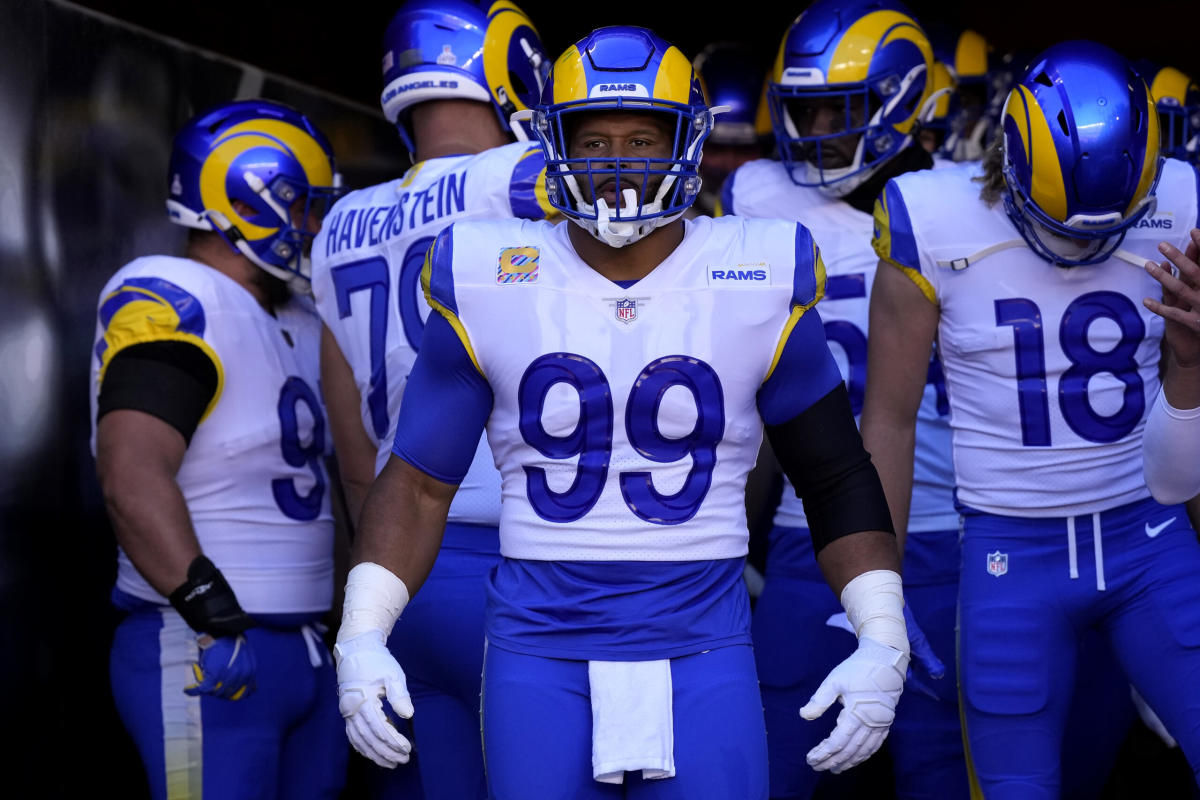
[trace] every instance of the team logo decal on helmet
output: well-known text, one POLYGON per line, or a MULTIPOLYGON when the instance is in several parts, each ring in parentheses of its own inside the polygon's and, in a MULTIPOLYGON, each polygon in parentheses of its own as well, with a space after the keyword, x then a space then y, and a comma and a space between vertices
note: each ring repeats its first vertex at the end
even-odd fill
POLYGON ((768 86, 770 112, 781 159, 797 185, 816 186, 843 197, 872 175, 882 164, 911 144, 916 127, 931 111, 931 72, 934 60, 928 38, 905 6, 890 0, 817 0, 791 24, 781 43, 768 86))
POLYGON ((533 127, 546 155, 548 196, 551 204, 571 220, 614 248, 642 239, 655 228, 679 218, 699 194, 701 182, 698 172, 702 144, 713 128, 713 118, 691 64, 680 51, 647 29, 627 25, 598 29, 571 47, 555 62, 541 100, 532 115, 533 127), (657 113, 669 122, 672 132, 672 154, 666 158, 569 158, 570 126, 574 114, 607 110, 657 113), (595 188, 608 180, 622 186, 622 175, 641 189, 624 188, 612 209, 595 188), (580 184, 586 184, 592 202, 586 199, 580 184))
POLYGON ((311 220, 319 221, 342 190, 330 143, 306 116, 288 106, 264 100, 228 102, 193 118, 175 136, 169 169, 167 210, 172 221, 190 228, 216 231, 237 251, 274 276, 291 283, 294 290, 307 291, 311 273, 306 252, 315 233, 311 220))
POLYGON ((397 126, 402 140, 410 152, 416 151, 407 116, 413 104, 438 99, 466 99, 492 104, 502 128, 522 141, 531 138, 528 127, 510 122, 512 114, 531 108, 538 100, 549 66, 544 47, 532 22, 519 7, 507 0, 477 4, 463 0, 414 0, 402 6, 390 22, 384 38, 382 109, 387 119, 397 126))
POLYGON ((1053 263, 1068 266, 1096 263, 1109 257, 1120 244, 1127 230, 1155 209, 1154 191, 1161 168, 1158 117, 1147 85, 1122 56, 1100 44, 1078 41, 1055 45, 1033 60, 1026 76, 1010 91, 1003 114, 1005 203, 1007 213, 1032 250, 1053 263))

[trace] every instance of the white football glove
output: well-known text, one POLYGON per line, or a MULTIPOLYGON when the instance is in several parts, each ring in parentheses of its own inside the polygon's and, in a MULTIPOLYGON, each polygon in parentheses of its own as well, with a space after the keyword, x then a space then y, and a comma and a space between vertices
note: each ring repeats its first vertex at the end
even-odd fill
POLYGON ((809 701, 799 712, 807 720, 817 720, 838 698, 844 706, 838 715, 834 731, 807 754, 807 762, 814 770, 838 773, 855 766, 874 754, 888 734, 903 687, 909 658, 907 654, 865 636, 859 639, 858 649, 830 672, 809 701))
POLYGON ((393 711, 401 718, 410 719, 414 712, 403 671, 386 646, 382 632, 371 630, 358 636, 336 644, 334 650, 338 681, 339 709, 346 722, 346 730, 349 741, 360 754, 381 766, 389 769, 408 762, 412 745, 387 718, 381 701, 385 696, 393 711))

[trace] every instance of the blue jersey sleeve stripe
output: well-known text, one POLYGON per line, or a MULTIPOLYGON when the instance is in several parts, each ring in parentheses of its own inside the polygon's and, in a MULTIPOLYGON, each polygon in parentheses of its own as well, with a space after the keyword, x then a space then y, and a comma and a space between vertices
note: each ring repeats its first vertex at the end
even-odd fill
POLYGON ((789 421, 804 411, 834 388, 842 379, 837 363, 828 347, 822 322, 816 309, 811 309, 797 318, 777 358, 776 366, 757 393, 757 404, 762 421, 768 425, 777 425, 789 421))
POLYGON ((425 326, 418 355, 406 384, 392 452, 426 474, 445 483, 459 484, 469 469, 493 405, 493 394, 490 386, 478 371, 457 332, 443 315, 432 314, 425 326))
POLYGON ((427 251, 421 275, 422 284, 427 301, 435 313, 429 316, 442 316, 458 337, 464 350, 468 355, 476 371, 482 376, 483 372, 465 327, 459 318, 454 292, 452 261, 452 226, 448 226, 437 238, 427 251))
POLYGON ((426 297, 431 306, 441 306, 457 317, 458 310, 454 292, 453 265, 453 224, 442 231, 437 237, 427 253, 421 276, 422 287, 426 297))
POLYGON ((920 259, 911 223, 903 197, 894 181, 889 181, 876 205, 875 218, 876 228, 874 242, 879 256, 900 266, 920 271, 920 259))
POLYGON ((556 212, 549 203, 545 185, 545 173, 546 167, 543 153, 540 147, 531 147, 520 158, 514 166, 510 181, 510 204, 513 216, 525 219, 538 220, 552 217, 556 212))
POLYGON ((809 308, 823 296, 825 279, 824 266, 810 231, 804 226, 797 223, 795 237, 795 266, 793 276, 793 290, 791 303, 794 307, 809 308))

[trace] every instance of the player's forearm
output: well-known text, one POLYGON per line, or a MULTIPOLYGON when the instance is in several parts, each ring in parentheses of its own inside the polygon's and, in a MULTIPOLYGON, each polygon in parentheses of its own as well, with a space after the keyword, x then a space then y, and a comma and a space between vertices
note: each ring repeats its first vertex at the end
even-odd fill
POLYGON ((102 475, 101 482, 107 509, 118 543, 137 569, 160 594, 166 596, 187 580, 187 567, 201 552, 182 493, 172 477, 156 474, 151 470, 138 470, 129 464, 129 468, 102 475))
POLYGON ((903 553, 912 493, 915 440, 915 423, 906 424, 900 421, 886 423, 875 416, 864 413, 862 421, 862 431, 864 446, 871 454, 872 461, 879 476, 891 513, 896 535, 899 552, 903 553))
POLYGON ((1164 377, 1163 388, 1166 398, 1172 407, 1183 410, 1200 408, 1200 365, 1184 367, 1180 365, 1172 352, 1168 351, 1166 358, 1166 368, 1164 377))
POLYGON ((360 412, 360 398, 353 374, 328 326, 323 326, 321 344, 321 381, 338 463, 338 468, 352 529, 357 530, 366 496, 374 479, 377 451, 375 444, 364 428, 360 412))
POLYGON ((181 434, 162 420, 140 411, 120 408, 103 415, 97 424, 96 447, 97 475, 117 541, 138 570, 157 591, 166 596, 187 580, 188 566, 201 552, 183 494, 175 478, 186 450, 186 444, 181 434))
POLYGON ((430 572, 438 553, 450 504, 457 487, 437 481, 399 457, 393 456, 374 482, 366 498, 354 544, 351 565, 370 562, 388 569, 403 581, 410 595, 415 594, 430 572))
POLYGON ((817 560, 824 576, 836 595, 840 596, 847 583, 859 575, 872 570, 887 570, 900 573, 900 558, 895 536, 890 533, 881 531, 863 531, 838 538, 826 545, 817 555, 817 560))

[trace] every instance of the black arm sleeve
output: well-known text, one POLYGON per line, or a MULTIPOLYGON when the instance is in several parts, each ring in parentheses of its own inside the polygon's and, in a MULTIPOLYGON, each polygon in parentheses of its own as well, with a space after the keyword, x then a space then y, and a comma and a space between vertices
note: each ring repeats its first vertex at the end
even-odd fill
POLYGON ((806 410, 787 422, 766 428, 766 433, 782 468, 802 500, 816 553, 837 538, 861 531, 878 530, 894 533, 891 516, 879 478, 855 424, 845 384, 841 383, 806 410))
POLYGON ((205 411, 215 394, 218 380, 216 368, 209 357, 195 344, 166 340, 131 345, 114 356, 105 373, 98 399, 97 420, 109 411, 124 409, 143 411, 159 418, 178 430, 189 443, 205 411))

